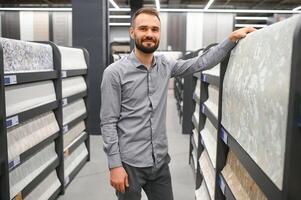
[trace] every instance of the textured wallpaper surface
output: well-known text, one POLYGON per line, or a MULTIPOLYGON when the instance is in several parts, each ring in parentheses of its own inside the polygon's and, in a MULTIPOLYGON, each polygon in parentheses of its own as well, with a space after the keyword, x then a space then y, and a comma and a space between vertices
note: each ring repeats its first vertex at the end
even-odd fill
POLYGON ((5 73, 23 72, 38 71, 44 71, 53 70, 53 58, 52 49, 50 45, 46 44, 42 44, 17 40, 10 39, 4 38, 0 38, 0 42, 2 46, 3 50, 4 70, 5 73))
POLYGON ((238 142, 271 179, 281 190, 282 186, 286 135, 287 114, 288 110, 289 90, 293 35, 297 22, 301 20, 301 16, 296 16, 250 34, 244 39, 240 41, 236 48, 232 51, 227 70, 225 76, 223 90, 222 119, 222 124, 226 129, 238 142))
POLYGON ((83 77, 81 76, 75 76, 77 77, 64 78, 62 81, 62 97, 64 98, 81 92, 86 91, 87 88, 86 83, 83 77))
POLYGON ((62 68, 63 70, 78 69, 87 69, 87 65, 85 60, 84 53, 82 49, 66 47, 59 46, 59 49, 61 54, 62 68))

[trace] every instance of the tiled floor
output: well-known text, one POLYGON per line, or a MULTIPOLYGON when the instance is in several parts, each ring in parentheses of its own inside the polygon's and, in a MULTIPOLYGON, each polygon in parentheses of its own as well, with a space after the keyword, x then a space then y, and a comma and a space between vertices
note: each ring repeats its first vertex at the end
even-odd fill
MULTIPOLYGON (((70 185, 68 187, 64 196, 60 196, 58 200, 115 200, 116 198, 113 188, 109 185, 109 176, 106 158, 102 148, 102 140, 101 136, 91 136, 91 161, 87 163, 70 185)), ((174 198, 176 200, 194 200, 194 180, 191 168, 188 163, 189 139, 189 135, 181 135, 181 127, 179 123, 174 96, 171 89, 169 90, 167 106, 167 128, 169 144, 169 152, 172 159, 170 165, 173 186, 174 198)), ((144 194, 142 200, 146 200, 147 199, 144 194)))

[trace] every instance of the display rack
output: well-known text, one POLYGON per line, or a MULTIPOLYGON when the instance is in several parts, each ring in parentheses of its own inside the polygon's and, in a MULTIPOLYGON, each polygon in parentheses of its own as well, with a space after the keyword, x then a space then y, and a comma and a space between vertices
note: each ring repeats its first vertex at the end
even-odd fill
MULTIPOLYGON (((4 72, 4 54, 2 44, 0 50, 0 62, 2 63, 0 69, 1 90, 0 94, 1 106, 0 116, 1 122, 0 129, 0 143, 1 147, 0 162, 0 200, 21 199, 36 199, 36 195, 41 195, 40 190, 45 192, 50 188, 48 199, 56 199, 59 194, 64 194, 66 179, 64 172, 64 158, 73 152, 80 143, 85 143, 87 153, 85 161, 90 160, 89 139, 89 135, 87 130, 85 136, 81 137, 66 149, 64 149, 64 134, 68 128, 72 128, 80 118, 82 120, 88 118, 88 112, 67 124, 63 124, 63 107, 80 98, 84 98, 85 103, 88 96, 87 90, 62 99, 62 82, 64 77, 80 75, 84 75, 86 81, 87 69, 61 71, 61 54, 58 47, 53 42, 27 42, 15 40, 5 39, 1 41, 11 42, 22 48, 22 45, 29 47, 33 46, 47 46, 48 50, 48 55, 52 58, 37 58, 38 62, 43 62, 50 59, 53 66, 51 70, 39 70, 40 65, 43 69, 43 64, 36 64, 39 67, 35 71, 25 71, 27 70, 8 72, 4 72), (53 86, 55 99, 44 103, 40 102, 25 109, 20 105, 20 111, 16 112, 10 108, 9 115, 7 112, 6 98, 11 97, 17 91, 29 96, 23 88, 32 87, 32 85, 40 85, 46 82, 53 86), (22 150, 17 150, 21 152, 9 159, 8 145, 8 134, 12 134, 13 131, 20 131, 13 134, 18 134, 25 131, 26 125, 28 130, 34 131, 35 123, 41 126, 47 118, 45 117, 53 116, 51 125, 57 127, 57 131, 42 139, 34 139, 34 143, 22 150), (18 186, 10 187, 10 176, 14 176, 14 180, 18 180, 18 186), (18 173, 21 172, 21 179, 16 179, 18 173), (48 160, 42 161, 48 156, 48 160), (41 163, 38 165, 34 164, 37 162, 41 163), (20 187, 19 181, 22 183, 20 187)), ((68 177, 68 184, 72 180, 86 162, 81 162, 72 173, 68 177)), ((84 59, 88 67, 88 52, 83 49, 84 59)), ((24 50, 34 58, 36 49, 32 47, 33 51, 24 50)), ((49 131, 51 127, 40 127, 49 131)), ((38 99, 44 99, 44 96, 37 96, 38 99)), ((19 143, 14 149, 17 147, 24 148, 19 143)), ((42 135, 45 131, 39 131, 42 135)), ((41 53, 36 53, 38 57, 41 53)), ((30 142, 26 141, 23 145, 30 142)))
MULTIPOLYGON (((301 109, 301 81, 298 77, 301 73, 300 64, 301 66, 301 59, 299 55, 301 51, 301 22, 299 16, 296 21, 297 21, 293 38, 292 52, 290 65, 289 94, 287 117, 285 132, 286 137, 285 141, 284 162, 282 185, 282 189, 280 189, 273 180, 233 136, 223 125, 222 120, 224 114, 222 108, 224 102, 223 97, 224 78, 229 62, 229 56, 221 63, 219 76, 213 73, 202 72, 197 80, 200 86, 195 92, 193 96, 195 104, 195 108, 200 110, 199 125, 194 114, 191 121, 195 130, 198 130, 198 137, 197 142, 193 133, 191 134, 190 143, 190 164, 193 165, 194 175, 196 182, 196 198, 221 200, 226 199, 234 200, 237 199, 271 199, 276 200, 297 199, 301 199, 301 194, 298 187, 301 176, 300 167, 301 169, 301 162, 298 155, 301 149, 300 143, 301 139, 300 117, 301 109), (211 130, 216 129, 216 160, 214 161, 210 155, 210 150, 212 143, 207 144, 203 131, 208 126, 207 121, 212 122, 211 130), (211 189, 207 182, 210 165, 204 165, 204 153, 206 154, 215 173, 214 188, 214 195, 210 194, 211 189), (218 104, 217 115, 213 110, 211 105, 205 102, 211 97, 209 87, 218 88, 218 104), (236 181, 241 181, 242 186, 237 184, 231 186, 227 181, 230 176, 226 173, 229 169, 243 177, 237 178, 236 181), (197 147, 197 159, 201 161, 196 165, 193 158, 193 153, 197 147), (240 193, 247 184, 252 190, 240 193), (201 165, 209 168, 203 171, 201 165)), ((228 116, 232 114, 228 112, 228 116)), ((276 161, 271 161, 272 164, 276 161)))

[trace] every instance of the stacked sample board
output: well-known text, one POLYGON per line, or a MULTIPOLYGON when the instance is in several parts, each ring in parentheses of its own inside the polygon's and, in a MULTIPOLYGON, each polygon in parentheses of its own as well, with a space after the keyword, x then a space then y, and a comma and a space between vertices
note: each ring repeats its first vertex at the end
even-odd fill
MULTIPOLYGON (((69 108, 68 112, 64 113, 64 107, 87 95, 87 87, 85 83, 85 77, 79 77, 80 80, 65 81, 61 76, 65 77, 69 74, 86 74, 88 54, 82 49, 69 48, 68 55, 63 52, 54 44, 49 42, 39 43, 0 38, 0 61, 2 65, 0 69, 1 88, 0 95, 1 116, 0 133, 0 163, 0 200, 21 199, 31 200, 54 199, 60 194, 64 193, 66 182, 73 178, 83 160, 88 160, 89 138, 85 128, 84 118, 79 122, 74 124, 82 127, 73 131, 69 125, 73 120, 74 113, 80 111, 79 107, 69 108), (79 64, 84 65, 84 73, 78 73, 75 69, 79 64), (64 156, 73 155, 73 152, 77 152, 69 162, 64 163, 64 156), (72 163, 74 167, 70 168, 69 173, 63 171, 70 166, 65 163, 72 163), (85 141, 85 145, 81 144, 74 146, 79 141, 85 141), (81 51, 83 56, 79 57, 77 51, 81 51), (69 117, 69 121, 64 121, 64 116, 69 117), (79 156, 81 161, 75 163, 79 156), (81 135, 86 135, 83 140, 81 135), (68 62, 68 58, 74 60, 68 62), (82 94, 78 96, 74 96, 78 93, 82 94)), ((85 117, 87 116, 83 99, 80 107, 84 107, 85 117)))
POLYGON ((252 200, 279 199, 301 199, 301 193, 299 189, 301 174, 301 163, 299 154, 301 149, 301 128, 300 124, 301 108, 301 84, 300 80, 301 70, 301 16, 299 15, 267 27, 250 34, 244 39, 240 41, 232 51, 230 56, 218 66, 208 71, 203 71, 197 83, 194 99, 197 105, 192 121, 195 128, 191 137, 198 146, 195 160, 200 161, 195 165, 196 179, 196 199, 234 199, 243 200, 248 199, 252 200), (195 120, 199 111, 199 121, 195 120))

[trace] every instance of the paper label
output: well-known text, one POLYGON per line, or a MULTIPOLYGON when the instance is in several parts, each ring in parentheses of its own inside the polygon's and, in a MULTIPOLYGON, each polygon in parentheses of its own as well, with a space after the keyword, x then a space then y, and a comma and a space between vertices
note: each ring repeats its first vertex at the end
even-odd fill
POLYGON ((5 75, 4 78, 4 85, 8 85, 15 84, 17 83, 17 79, 16 75, 5 75))
POLYGON ((16 125, 19 124, 19 119, 17 115, 12 117, 11 117, 7 119, 6 120, 6 127, 8 128, 16 125))
POLYGON ((65 99, 62 99, 62 106, 64 106, 68 104, 68 102, 67 98, 63 98, 65 99))
POLYGON ((64 184, 65 182, 65 187, 70 181, 70 179, 68 175, 66 178, 65 176, 64 184))
POLYGON ((204 115, 205 113, 205 107, 206 106, 202 105, 201 111, 204 115))
POLYGON ((68 132, 68 125, 65 125, 63 128, 63 132, 64 134, 68 132))
POLYGON ((61 74, 62 79, 63 78, 67 77, 67 72, 66 71, 62 71, 61 74))
POLYGON ((221 189, 224 195, 225 193, 225 183, 221 175, 219 175, 219 181, 220 179, 219 184, 221 189))
POLYGON ((228 135, 226 131, 222 128, 221 127, 221 131, 220 133, 221 139, 225 142, 223 143, 228 144, 227 138, 228 140, 228 135))

